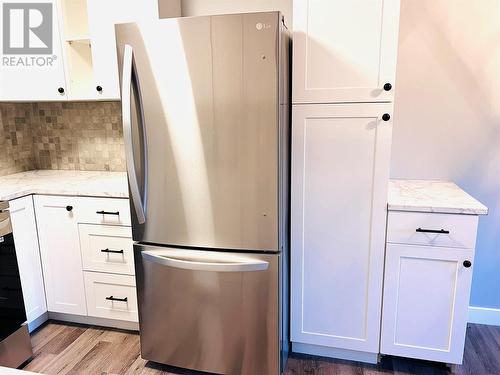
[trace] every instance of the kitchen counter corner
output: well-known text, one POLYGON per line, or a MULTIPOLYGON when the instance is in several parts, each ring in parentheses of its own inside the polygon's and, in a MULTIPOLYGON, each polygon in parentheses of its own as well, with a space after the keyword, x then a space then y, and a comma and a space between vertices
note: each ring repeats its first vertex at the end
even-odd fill
POLYGON ((34 170, 0 177, 0 200, 10 200, 33 194, 99 197, 118 198, 129 198, 128 190, 127 177, 126 172, 84 171, 50 170, 34 170))
POLYGON ((488 208, 452 182, 439 180, 410 180, 394 179, 389 181, 388 211, 405 211, 428 212, 457 214, 486 215, 488 212, 488 208))

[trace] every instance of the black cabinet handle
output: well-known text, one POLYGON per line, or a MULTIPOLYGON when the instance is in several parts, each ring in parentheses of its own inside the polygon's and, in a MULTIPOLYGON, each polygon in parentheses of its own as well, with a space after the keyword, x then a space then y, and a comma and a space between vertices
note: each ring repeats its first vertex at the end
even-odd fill
POLYGON ((109 215, 113 215, 118 216, 120 215, 119 211, 114 212, 102 211, 96 211, 96 214, 109 215))
POLYGON ((466 259, 463 263, 464 267, 466 268, 470 268, 472 264, 471 261, 467 260, 466 259))
POLYGON ((115 301, 123 302, 127 302, 128 300, 128 298, 127 297, 123 298, 116 298, 112 296, 108 296, 110 297, 106 297, 106 300, 115 301))
POLYGON ((447 230, 442 229, 438 230, 426 229, 419 228, 415 230, 417 231, 415 232, 424 233, 428 233, 443 234, 447 234, 451 233, 447 230))
POLYGON ((67 207, 66 205, 66 209, 69 213, 70 212, 73 210, 73 206, 68 205, 67 207))
POLYGON ((390 91, 392 89, 392 85, 389 83, 385 83, 383 87, 385 91, 390 91))
POLYGON ((98 92, 102 92, 103 89, 102 86, 98 85, 97 87, 96 85, 96 89, 98 92))
POLYGON ((384 121, 389 121, 391 117, 388 113, 384 113, 386 114, 383 114, 382 119, 384 121))
POLYGON ((102 249, 101 252, 105 253, 122 254, 124 253, 124 250, 111 250, 107 248, 106 249, 102 249))
POLYGON ((65 91, 63 87, 59 87, 58 90, 59 93, 62 94, 65 92, 65 91))

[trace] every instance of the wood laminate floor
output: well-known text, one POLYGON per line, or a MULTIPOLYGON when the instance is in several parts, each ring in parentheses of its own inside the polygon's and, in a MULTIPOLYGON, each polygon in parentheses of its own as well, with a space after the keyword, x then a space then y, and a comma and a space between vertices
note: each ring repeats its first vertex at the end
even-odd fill
MULTIPOLYGON (((151 364, 140 358, 139 349, 139 335, 130 332, 54 322, 49 322, 34 333, 32 339, 34 350, 34 357, 23 369, 48 375, 57 374, 125 374, 155 375, 178 374, 195 374, 192 372, 151 364)), ((371 365, 306 356, 292 355, 287 364, 286 375, 364 375, 387 374, 448 374, 447 368, 442 364, 384 356, 380 365, 371 365)), ((485 374, 500 375, 500 327, 470 324, 467 333, 464 364, 457 367, 456 374, 481 375, 485 374)))

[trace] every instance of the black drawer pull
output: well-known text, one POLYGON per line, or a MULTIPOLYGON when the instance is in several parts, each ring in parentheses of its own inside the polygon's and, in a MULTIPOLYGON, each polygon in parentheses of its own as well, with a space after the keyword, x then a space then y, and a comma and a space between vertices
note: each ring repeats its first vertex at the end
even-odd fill
POLYGON ((101 249, 101 252, 105 253, 122 254, 124 253, 124 250, 111 250, 107 248, 105 249, 101 249))
POLYGON ((114 212, 104 211, 96 211, 96 214, 108 215, 112 215, 119 216, 120 214, 120 212, 118 211, 114 212))
POLYGON ((451 233, 447 230, 442 229, 438 230, 426 229, 419 228, 415 230, 417 231, 415 232, 424 233, 428 233, 443 234, 447 234, 451 233))
POLYGON ((108 296, 110 297, 106 297, 106 300, 115 301, 124 302, 128 302, 128 298, 127 297, 123 298, 116 298, 112 296, 108 296))

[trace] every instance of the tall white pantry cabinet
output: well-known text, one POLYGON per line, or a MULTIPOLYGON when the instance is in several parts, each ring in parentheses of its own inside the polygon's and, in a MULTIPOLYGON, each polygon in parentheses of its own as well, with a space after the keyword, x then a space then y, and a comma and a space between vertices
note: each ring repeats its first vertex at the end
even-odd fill
POLYGON ((292 146, 292 168, 291 239, 292 253, 291 338, 293 351, 297 352, 372 362, 377 361, 379 349, 388 186, 399 22, 399 0, 294 0, 292 146))

